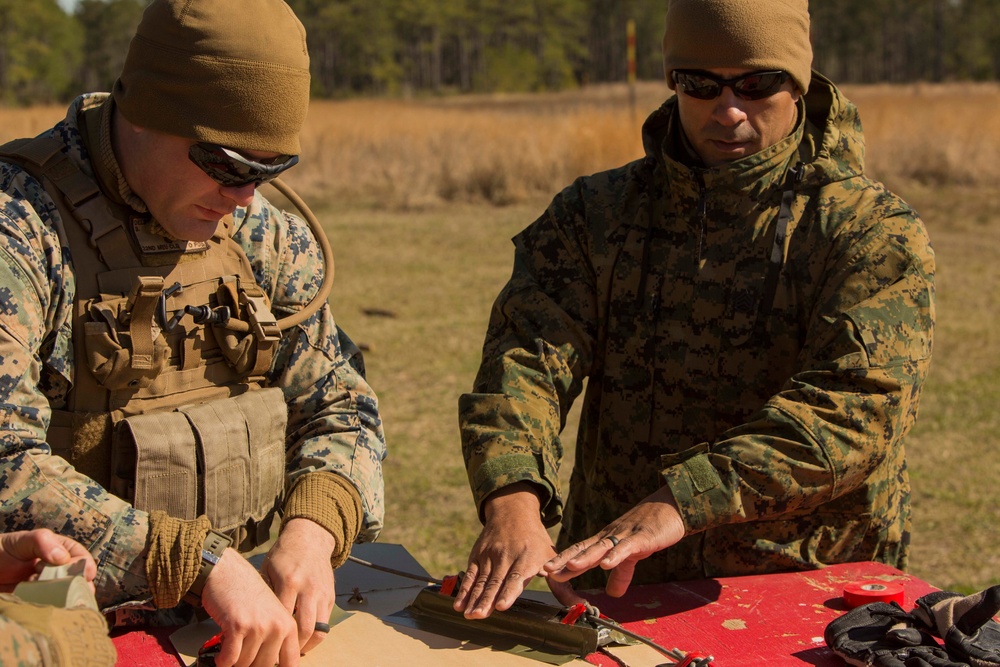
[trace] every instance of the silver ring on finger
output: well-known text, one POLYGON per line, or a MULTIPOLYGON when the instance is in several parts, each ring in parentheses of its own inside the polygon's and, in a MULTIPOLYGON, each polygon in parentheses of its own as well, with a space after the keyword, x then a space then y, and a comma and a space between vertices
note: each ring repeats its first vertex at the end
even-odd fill
POLYGON ((620 539, 613 535, 610 535, 606 537, 612 544, 612 548, 617 547, 620 541, 620 539))

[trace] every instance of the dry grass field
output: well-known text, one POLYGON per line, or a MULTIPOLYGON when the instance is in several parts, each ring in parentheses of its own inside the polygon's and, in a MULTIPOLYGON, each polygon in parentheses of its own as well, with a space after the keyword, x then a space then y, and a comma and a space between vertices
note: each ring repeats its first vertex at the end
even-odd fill
MULTIPOLYGON (((456 420, 457 395, 468 389, 475 373, 490 303, 510 272, 511 236, 542 211, 549 197, 577 176, 620 164, 640 155, 639 123, 668 93, 664 84, 641 84, 633 112, 625 87, 595 88, 564 94, 399 101, 315 102, 310 111, 301 165, 286 179, 306 196, 327 226, 335 248, 338 269, 332 300, 337 321, 367 349, 368 376, 379 393, 391 452, 386 464, 388 518, 382 541, 403 543, 436 577, 461 569, 478 527, 461 461, 456 420)), ((917 425, 908 442, 915 509, 910 571, 940 587, 969 592, 1000 582, 1000 552, 992 546, 1000 519, 996 482, 999 478, 1000 337, 996 326, 1000 295, 1000 85, 942 85, 845 87, 860 108, 868 140, 868 169, 914 205, 927 223, 938 257, 938 324, 933 362, 917 425)), ((64 114, 62 109, 0 110, 0 140, 41 131, 64 114)))

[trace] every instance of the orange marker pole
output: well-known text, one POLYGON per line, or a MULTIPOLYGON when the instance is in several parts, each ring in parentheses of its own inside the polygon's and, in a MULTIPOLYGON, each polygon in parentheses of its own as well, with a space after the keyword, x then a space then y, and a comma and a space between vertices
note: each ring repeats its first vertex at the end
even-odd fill
POLYGON ((627 38, 627 59, 628 63, 627 76, 629 91, 629 104, 633 122, 636 120, 636 25, 634 19, 629 19, 626 26, 627 38))

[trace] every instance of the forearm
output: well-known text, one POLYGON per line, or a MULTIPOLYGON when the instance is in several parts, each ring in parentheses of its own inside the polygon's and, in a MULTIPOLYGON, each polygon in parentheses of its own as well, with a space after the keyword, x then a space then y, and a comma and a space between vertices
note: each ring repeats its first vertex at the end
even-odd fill
MULTIPOLYGON (((59 236, 47 215, 38 218, 28 201, 0 213, 0 287, 11 296, 7 311, 0 316, 0 357, 5 361, 0 376, 0 470, 3 524, 9 530, 45 527, 84 544, 99 566, 95 583, 99 603, 104 606, 149 596, 145 573, 145 548, 148 525, 145 515, 109 493, 92 479, 80 474, 62 458, 53 455, 46 439, 51 413, 50 403, 64 399, 72 381, 70 324, 73 302, 71 287, 74 283, 71 266, 63 261, 59 236), (5 215, 20 209, 24 215, 13 220, 5 215)), ((37 210, 55 210, 45 199, 37 210)))
POLYGON ((483 500, 505 486, 522 481, 534 484, 542 493, 542 510, 547 526, 558 522, 561 514, 558 467, 563 455, 560 435, 571 407, 581 391, 592 344, 585 336, 558 345, 548 341, 561 338, 546 327, 534 326, 538 322, 552 322, 561 327, 570 316, 549 304, 536 312, 530 305, 538 303, 533 289, 514 287, 519 278, 512 281, 497 300, 484 348, 483 359, 471 393, 460 396, 458 408, 463 454, 470 483, 481 517, 483 500))
POLYGON ((678 499, 687 534, 731 523, 765 519, 820 506, 867 483, 875 471, 887 462, 899 463, 902 453, 902 444, 894 427, 902 421, 897 393, 882 397, 847 394, 832 399, 840 407, 804 402, 800 390, 776 396, 748 422, 723 434, 716 442, 703 444, 682 452, 662 457, 661 479, 678 499))
MULTIPOLYGON (((288 407, 286 489, 292 491, 303 477, 319 472, 335 474, 348 481, 361 499, 362 514, 360 540, 374 541, 383 526, 384 504, 381 462, 387 454, 376 394, 365 380, 361 352, 335 325, 328 303, 324 305, 296 326, 284 330, 267 377, 268 386, 281 387, 288 407)), ((261 287, 269 293, 273 313, 280 320, 311 307, 333 258, 324 257, 312 229, 299 217, 282 212, 258 195, 233 237, 244 247, 261 287)))
POLYGON ((540 496, 542 510, 549 525, 557 521, 562 509, 559 494, 558 463, 562 456, 562 449, 559 437, 559 416, 548 412, 531 414, 533 403, 506 395, 473 393, 462 395, 459 401, 459 416, 463 453, 471 487, 481 518, 485 519, 484 504, 487 498, 512 484, 530 483, 540 496))
POLYGON ((540 518, 543 493, 536 485, 526 482, 515 482, 495 492, 485 499, 482 505, 484 522, 497 521, 501 522, 514 520, 511 526, 521 522, 532 525, 540 518))
POLYGON ((293 519, 309 520, 323 528, 335 541, 330 560, 335 569, 345 562, 352 546, 360 533, 363 516, 362 501, 356 488, 346 479, 333 473, 317 472, 299 477, 286 502, 282 523, 282 531, 293 519))
POLYGON ((564 210, 558 203, 514 239, 516 248, 512 275, 493 305, 483 347, 482 361, 471 392, 459 398, 459 417, 463 454, 473 494, 483 518, 483 500, 503 487, 519 482, 531 482, 542 494, 541 509, 546 525, 557 523, 561 517, 558 466, 563 456, 560 436, 570 410, 594 364, 598 306, 593 274, 583 239, 587 234, 573 226, 587 227, 586 221, 577 210, 564 210))

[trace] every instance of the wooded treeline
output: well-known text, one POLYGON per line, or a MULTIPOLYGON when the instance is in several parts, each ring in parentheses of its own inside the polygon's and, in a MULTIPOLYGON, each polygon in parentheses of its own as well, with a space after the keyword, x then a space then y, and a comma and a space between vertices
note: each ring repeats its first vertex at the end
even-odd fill
MULTIPOLYGON (((632 18, 637 27, 637 74, 642 80, 662 77, 661 42, 666 0, 337 0, 288 0, 306 27, 312 59, 314 94, 319 97, 467 92, 513 92, 566 89, 590 83, 626 80, 626 23, 632 18)), ((813 0, 810 7, 816 68, 837 81, 857 83, 1000 79, 1000 3, 996 0, 813 0)), ((108 90, 121 66, 131 36, 147 0, 80 0, 70 15, 54 0, 0 0, 0 103, 21 104, 61 101, 87 90, 108 90)))

